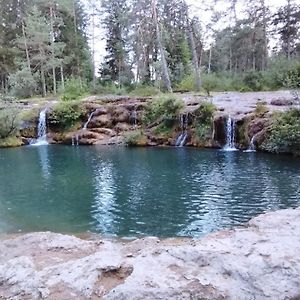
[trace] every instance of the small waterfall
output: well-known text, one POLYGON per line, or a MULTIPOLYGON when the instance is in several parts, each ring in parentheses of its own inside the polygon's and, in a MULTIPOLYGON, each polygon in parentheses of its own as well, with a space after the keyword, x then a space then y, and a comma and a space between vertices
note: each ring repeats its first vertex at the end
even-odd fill
POLYGON ((235 151, 239 150, 235 147, 235 122, 229 115, 227 120, 226 127, 226 144, 223 149, 225 151, 235 151))
POLYGON ((38 132, 38 136, 37 140, 32 143, 31 145, 39 146, 40 145, 46 145, 48 144, 47 139, 47 129, 46 118, 47 108, 46 108, 42 110, 39 115, 38 132))
POLYGON ((97 109, 91 113, 88 118, 87 122, 84 124, 83 129, 87 129, 87 127, 94 115, 97 111, 97 109))
POLYGON ((182 114, 180 116, 180 125, 181 133, 178 137, 175 144, 178 147, 182 147, 184 146, 188 135, 187 134, 188 119, 188 115, 182 114))
POLYGON ((74 145, 78 146, 79 144, 79 137, 77 133, 75 136, 73 134, 72 139, 72 146, 76 146, 74 145))
POLYGON ((250 143, 248 149, 247 149, 242 152, 256 152, 256 151, 255 147, 256 148, 254 143, 255 141, 256 135, 257 134, 253 135, 250 141, 250 143))
POLYGON ((132 122, 135 128, 137 125, 137 110, 135 106, 131 116, 132 120, 132 122))

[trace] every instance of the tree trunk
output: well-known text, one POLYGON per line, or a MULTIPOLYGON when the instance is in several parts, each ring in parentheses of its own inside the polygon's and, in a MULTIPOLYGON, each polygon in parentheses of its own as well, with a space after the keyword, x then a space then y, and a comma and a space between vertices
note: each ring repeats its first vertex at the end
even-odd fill
POLYGON ((209 54, 208 69, 208 75, 211 71, 211 65, 212 53, 211 46, 209 50, 209 54))
POLYGON ((50 19, 51 37, 51 43, 52 61, 52 67, 53 85, 53 93, 55 96, 57 92, 56 85, 56 78, 55 61, 55 55, 54 38, 55 40, 54 34, 53 17, 53 8, 51 3, 50 5, 50 19))
POLYGON ((61 83, 62 89, 64 92, 65 87, 64 82, 64 72, 62 64, 60 68, 61 72, 61 83))
POLYGON ((191 48, 192 52, 192 57, 194 68, 195 82, 194 84, 196 93, 197 92, 199 92, 201 88, 201 76, 200 72, 199 61, 196 49, 195 43, 193 30, 192 23, 191 24, 188 22, 189 31, 191 48))
POLYGON ((25 32, 25 28, 23 20, 22 20, 21 24, 22 28, 22 33, 24 41, 24 43, 26 54, 27 66, 31 74, 31 65, 29 53, 27 42, 26 34, 25 32))
POLYGON ((263 17, 263 48, 262 65, 262 71, 266 71, 265 70, 267 66, 268 51, 267 46, 268 41, 267 40, 267 30, 266 15, 266 11, 265 0, 261 0, 262 11, 263 17))
POLYGON ((170 80, 169 72, 166 59, 165 57, 164 48, 162 42, 162 37, 157 18, 157 15, 156 0, 152 0, 152 10, 154 22, 155 23, 156 33, 158 45, 161 57, 162 69, 163 80, 165 88, 168 92, 172 93, 171 81, 170 80))
POLYGON ((46 86, 45 76, 43 63, 42 65, 41 63, 41 75, 42 89, 42 93, 43 97, 46 97, 47 93, 46 86))
POLYGON ((92 3, 92 61, 93 67, 92 65, 93 79, 93 88, 95 91, 96 87, 96 82, 95 65, 95 5, 96 4, 92 3))

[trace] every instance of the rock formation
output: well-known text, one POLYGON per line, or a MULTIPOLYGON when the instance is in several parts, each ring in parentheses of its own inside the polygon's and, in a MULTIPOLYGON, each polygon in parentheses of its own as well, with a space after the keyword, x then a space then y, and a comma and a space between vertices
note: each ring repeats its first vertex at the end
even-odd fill
POLYGON ((98 236, 93 236, 88 241, 75 237, 52 233, 36 233, 14 236, 2 236, 0 247, 0 299, 162 299, 300 299, 300 237, 300 208, 267 213, 252 219, 246 226, 210 234, 201 239, 172 238, 163 240, 153 237, 144 238, 131 241, 122 240, 100 240, 98 236))

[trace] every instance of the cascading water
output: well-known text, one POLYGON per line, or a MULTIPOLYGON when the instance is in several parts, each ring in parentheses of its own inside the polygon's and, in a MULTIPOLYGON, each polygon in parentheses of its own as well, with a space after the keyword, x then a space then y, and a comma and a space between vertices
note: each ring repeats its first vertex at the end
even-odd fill
POLYGON ((226 127, 226 144, 223 149, 225 151, 235 151, 239 150, 235 147, 235 122, 229 115, 227 120, 226 127))
POLYGON ((47 139, 47 129, 46 118, 47 108, 46 108, 42 110, 39 115, 38 132, 38 137, 36 141, 31 144, 32 145, 38 146, 42 145, 46 145, 48 144, 47 139))
POLYGON ((131 117, 132 123, 134 126, 135 128, 137 125, 137 110, 135 106, 134 109, 132 112, 131 117))
POLYGON ((89 124, 92 119, 94 115, 97 111, 97 109, 91 113, 88 118, 87 122, 84 124, 83 129, 87 129, 88 124, 89 124))
POLYGON ((183 114, 181 114, 180 117, 180 123, 181 133, 178 137, 175 144, 178 147, 183 147, 186 141, 187 137, 187 132, 188 120, 188 116, 183 114))
POLYGON ((250 143, 248 149, 247 149, 242 152, 256 152, 255 146, 254 141, 255 143, 256 134, 251 138, 250 143))

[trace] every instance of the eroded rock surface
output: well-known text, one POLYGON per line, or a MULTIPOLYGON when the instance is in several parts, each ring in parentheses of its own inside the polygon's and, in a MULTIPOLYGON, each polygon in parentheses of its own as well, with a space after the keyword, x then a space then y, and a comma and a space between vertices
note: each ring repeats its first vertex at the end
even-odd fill
POLYGON ((83 240, 75 237, 51 233, 35 233, 16 236, 2 236, 0 248, 0 299, 154 299, 300 299, 300 208, 277 211, 259 216, 251 220, 247 226, 210 234, 200 240, 175 238, 162 240, 150 237, 127 242, 120 240, 100 240, 97 236, 90 240, 83 240))

